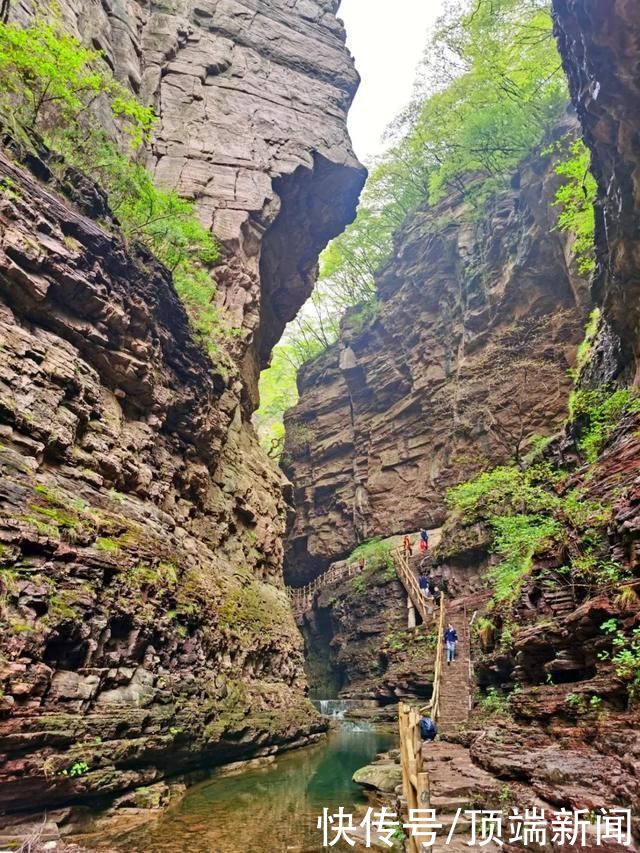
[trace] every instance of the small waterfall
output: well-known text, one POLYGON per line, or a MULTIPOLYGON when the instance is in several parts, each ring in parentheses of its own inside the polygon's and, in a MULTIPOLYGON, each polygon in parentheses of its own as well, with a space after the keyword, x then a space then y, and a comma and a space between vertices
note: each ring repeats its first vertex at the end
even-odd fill
POLYGON ((360 706, 359 700, 337 699, 314 699, 312 702, 322 716, 329 717, 335 721, 339 721, 341 726, 355 732, 373 731, 370 723, 366 721, 349 721, 344 719, 345 713, 349 710, 360 706))
POLYGON ((335 699, 314 699, 312 701, 315 707, 317 708, 321 715, 342 720, 347 710, 357 706, 357 700, 335 699))

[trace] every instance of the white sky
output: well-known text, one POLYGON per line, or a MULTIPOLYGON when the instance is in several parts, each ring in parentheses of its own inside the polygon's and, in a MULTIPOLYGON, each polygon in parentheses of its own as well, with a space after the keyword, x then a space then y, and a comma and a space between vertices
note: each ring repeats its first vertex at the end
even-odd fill
POLYGON ((356 152, 360 159, 366 162, 383 150, 382 135, 386 127, 410 99, 417 68, 426 44, 428 31, 442 10, 443 0, 349 0, 342 0, 338 15, 344 20, 348 36, 348 45, 355 59, 362 81, 349 117, 349 125, 356 152))

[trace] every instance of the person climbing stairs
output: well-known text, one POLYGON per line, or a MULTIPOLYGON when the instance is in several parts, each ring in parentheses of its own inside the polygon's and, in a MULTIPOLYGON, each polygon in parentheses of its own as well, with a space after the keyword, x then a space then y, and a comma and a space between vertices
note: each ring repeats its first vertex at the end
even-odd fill
POLYGON ((455 628, 458 638, 456 660, 450 665, 445 664, 442 668, 440 690, 438 724, 441 735, 453 735, 468 718, 471 694, 470 675, 470 646, 469 627, 464 607, 456 607, 455 599, 447 607, 447 620, 455 628))
MULTIPOLYGON (((423 592, 420 588, 418 580, 420 563, 428 558, 424 553, 413 554, 405 544, 408 539, 412 544, 415 538, 406 534, 403 539, 403 544, 396 548, 392 553, 397 575, 406 590, 410 607, 419 613, 423 624, 430 624, 435 620, 433 602, 427 602, 423 592)), ((433 530, 429 535, 430 547, 439 544, 441 536, 441 530, 433 530)))

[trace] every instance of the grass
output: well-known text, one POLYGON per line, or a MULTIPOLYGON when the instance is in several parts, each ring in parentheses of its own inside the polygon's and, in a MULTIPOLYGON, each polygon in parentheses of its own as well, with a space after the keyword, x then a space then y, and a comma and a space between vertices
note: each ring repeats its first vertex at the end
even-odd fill
POLYGON ((95 542, 95 545, 98 550, 109 553, 116 553, 121 549, 117 541, 111 538, 107 537, 98 537, 95 542))

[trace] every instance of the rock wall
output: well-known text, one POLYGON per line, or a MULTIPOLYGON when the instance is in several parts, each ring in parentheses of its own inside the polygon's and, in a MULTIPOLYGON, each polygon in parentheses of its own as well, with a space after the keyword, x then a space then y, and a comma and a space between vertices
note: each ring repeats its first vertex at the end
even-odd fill
MULTIPOLYGON (((346 45, 343 25, 335 15, 339 0, 307 0, 292 5, 288 0, 176 0, 158 5, 128 0, 62 0, 51 5, 54 17, 61 18, 69 31, 102 51, 117 78, 130 85, 144 102, 153 105, 160 120, 148 162, 159 183, 177 189, 183 196, 195 199, 203 223, 211 227, 226 249, 227 260, 215 271, 222 305, 228 312, 230 325, 240 330, 234 355, 242 365, 245 409, 257 404, 257 379, 285 325, 311 293, 319 251, 351 221, 366 174, 353 153, 346 127, 346 115, 359 81, 346 45)), ((28 0, 12 7, 12 17, 26 21, 35 5, 28 0)))
MULTIPOLYGON (((334 2, 217 2, 150 6, 132 2, 59 4, 67 27, 104 51, 116 74, 154 104, 161 119, 151 157, 158 180, 194 197, 201 216, 223 243, 224 261, 216 270, 220 304, 240 329, 214 363, 197 348, 167 273, 142 249, 124 246, 97 189, 76 174, 65 182, 77 204, 66 202, 44 163, 36 163, 39 182, 3 157, 0 161, 0 460, 2 475, 0 490, 0 681, 0 810, 26 809, 110 794, 193 768, 305 741, 322 727, 306 698, 301 644, 282 584, 282 539, 287 508, 282 475, 262 453, 249 421, 256 399, 256 378, 278 336, 310 291, 320 248, 352 218, 364 175, 351 150, 344 119, 357 83, 334 2), (104 223, 101 227, 81 213, 84 208, 104 223)), ((29 9, 14 5, 12 15, 25 19, 29 9)))
POLYGON ((392 259, 377 277, 378 307, 374 320, 362 320, 358 313, 344 321, 340 342, 304 367, 299 377, 300 402, 286 417, 285 470, 295 484, 296 519, 287 541, 286 575, 294 584, 302 582, 367 538, 440 525, 445 513, 445 488, 470 477, 474 472, 522 453, 532 434, 550 435, 564 419, 570 380, 567 374, 584 331, 586 285, 571 267, 569 241, 553 230, 556 216, 552 203, 557 184, 551 163, 540 155, 525 163, 478 223, 466 202, 454 195, 432 210, 418 211, 401 230, 392 259))
MULTIPOLYGON (((612 641, 603 625, 611 621, 628 635, 627 649, 633 649, 632 631, 640 626, 640 588, 638 475, 640 468, 639 415, 626 416, 595 463, 578 468, 558 492, 564 495, 576 488, 582 507, 598 507, 602 521, 580 533, 567 522, 561 539, 540 549, 514 598, 486 609, 481 604, 472 637, 475 682, 479 687, 476 698, 496 690, 477 705, 464 740, 470 747, 473 760, 509 785, 525 785, 527 791, 551 803, 574 809, 598 810, 616 805, 631 809, 636 837, 640 831, 638 810, 640 738, 640 714, 634 692, 632 667, 627 678, 612 660, 612 641), (590 554, 601 575, 591 575, 579 558, 590 554), (613 566, 612 576, 601 570, 613 566)), ((450 553, 441 557, 443 564, 469 559, 464 550, 455 554, 455 540, 464 547, 465 535, 450 538, 450 553)), ((481 556, 488 567, 500 558, 489 554, 490 535, 477 547, 474 563, 481 556)), ((453 517, 451 534, 460 522, 453 517)))
POLYGON ((592 372, 596 377, 607 381, 617 378, 636 381, 640 351, 640 252, 638 248, 638 224, 640 216, 640 80, 636 71, 640 52, 640 20, 636 3, 628 0, 553 0, 556 35, 585 140, 592 152, 592 169, 598 183, 596 244, 599 268, 594 283, 595 301, 602 304, 608 327, 602 335, 597 361, 592 372))
MULTIPOLYGON (((423 698, 431 696, 435 651, 435 634, 432 628, 407 630, 407 594, 392 569, 370 568, 360 574, 324 588, 315 598, 312 609, 308 610, 299 622, 305 641, 305 665, 311 689, 320 698, 327 697, 326 689, 343 698, 373 700, 382 705, 396 702, 403 698, 423 698)), ((396 719, 395 707, 391 712, 391 719, 396 719)))

